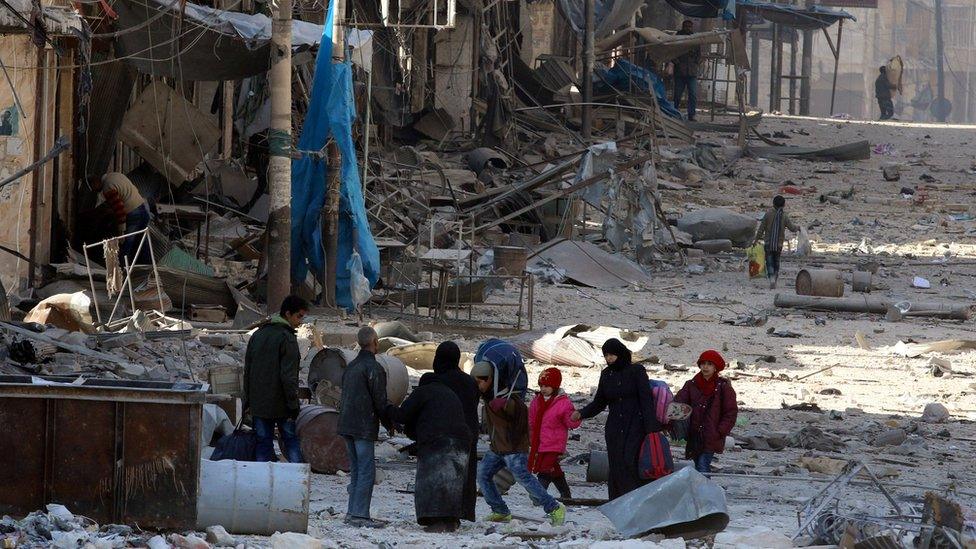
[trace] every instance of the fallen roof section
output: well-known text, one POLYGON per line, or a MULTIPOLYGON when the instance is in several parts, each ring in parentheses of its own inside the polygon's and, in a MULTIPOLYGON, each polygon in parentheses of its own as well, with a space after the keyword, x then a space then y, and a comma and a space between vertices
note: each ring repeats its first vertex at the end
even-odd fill
POLYGON ((530 265, 552 264, 565 271, 567 278, 585 286, 604 289, 617 288, 635 285, 647 286, 653 281, 636 263, 619 254, 612 254, 589 242, 557 239, 538 247, 529 258, 530 265))
POLYGON ((826 148, 783 146, 749 147, 748 152, 755 156, 767 158, 785 157, 816 161, 841 161, 864 160, 870 159, 870 146, 868 141, 865 140, 826 148))
POLYGON ((843 10, 838 10, 817 6, 804 7, 751 0, 738 0, 737 4, 739 8, 747 13, 755 14, 770 22, 802 30, 824 29, 833 25, 839 21, 846 19, 856 21, 854 16, 843 10))

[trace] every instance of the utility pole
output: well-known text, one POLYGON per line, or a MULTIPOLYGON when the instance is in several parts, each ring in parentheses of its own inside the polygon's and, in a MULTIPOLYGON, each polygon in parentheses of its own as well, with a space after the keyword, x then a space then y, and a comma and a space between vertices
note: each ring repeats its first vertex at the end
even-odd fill
POLYGON ((291 281, 291 270, 290 266, 291 244, 290 234, 291 222, 290 202, 291 198, 292 106, 291 92, 292 78, 291 44, 292 40, 292 0, 275 0, 271 2, 272 16, 271 105, 271 128, 269 134, 270 157, 269 162, 270 212, 268 220, 268 250, 267 313, 276 312, 284 298, 290 293, 291 281))
POLYGON ((937 100, 936 117, 941 122, 946 122, 948 114, 946 107, 944 64, 945 54, 943 34, 943 4, 942 0, 935 0, 936 51, 937 63, 937 100))
MULTIPOLYGON (((328 175, 327 200, 324 213, 326 233, 325 246, 325 279, 322 297, 325 305, 332 307, 338 307, 336 296, 337 270, 338 234, 340 202, 341 172, 341 155, 336 143, 333 139, 328 145, 328 175)), ((331 54, 332 62, 344 61, 344 38, 342 25, 345 17, 345 0, 331 0, 336 3, 333 24, 333 40, 331 54)))
POLYGON ((586 141, 591 137, 592 118, 592 81, 593 69, 595 61, 594 44, 594 0, 585 0, 585 27, 582 77, 583 81, 582 136, 586 141))
POLYGON ((808 116, 810 113, 811 89, 812 81, 812 66, 813 46, 814 35, 812 30, 804 30, 803 33, 800 89, 799 112, 800 116, 808 116))

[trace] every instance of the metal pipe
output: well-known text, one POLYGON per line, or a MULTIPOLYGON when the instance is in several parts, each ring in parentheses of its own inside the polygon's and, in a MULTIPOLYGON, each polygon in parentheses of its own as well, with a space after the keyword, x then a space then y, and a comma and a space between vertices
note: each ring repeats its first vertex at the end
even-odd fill
POLYGON ((833 117, 834 112, 836 91, 839 65, 839 61, 843 26, 844 20, 840 19, 838 23, 837 43, 834 53, 835 60, 834 69, 831 92, 830 110, 829 114, 833 117))

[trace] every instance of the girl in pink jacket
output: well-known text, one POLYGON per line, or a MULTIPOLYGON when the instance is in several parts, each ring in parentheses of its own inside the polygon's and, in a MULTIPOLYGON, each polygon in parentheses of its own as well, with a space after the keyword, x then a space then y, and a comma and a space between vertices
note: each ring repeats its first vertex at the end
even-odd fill
POLYGON ((547 489, 551 483, 556 485, 562 499, 571 498, 570 489, 559 463, 560 456, 565 453, 568 439, 568 430, 578 428, 582 422, 570 419, 575 409, 569 397, 560 389, 561 373, 557 368, 548 368, 540 374, 538 382, 540 391, 530 404, 528 416, 530 433, 529 471, 536 474, 543 487, 547 489))

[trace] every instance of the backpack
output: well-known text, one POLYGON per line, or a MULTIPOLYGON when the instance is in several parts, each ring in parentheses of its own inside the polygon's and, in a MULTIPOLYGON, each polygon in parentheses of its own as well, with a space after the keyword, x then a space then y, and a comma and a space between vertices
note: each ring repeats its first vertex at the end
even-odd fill
POLYGON ((495 338, 491 338, 480 345, 475 355, 474 362, 486 361, 492 364, 494 368, 494 389, 491 395, 508 397, 514 394, 525 395, 528 385, 528 377, 522 356, 514 345, 506 341, 495 338))
POLYGON ((655 480, 672 473, 674 469, 673 459, 667 438, 661 433, 655 432, 647 435, 641 445, 638 461, 638 473, 641 478, 647 480, 655 480))
POLYGON ((659 380, 651 379, 650 384, 654 400, 654 416, 663 427, 667 427, 670 422, 668 415, 668 408, 674 399, 673 394, 669 386, 666 382, 659 380))

